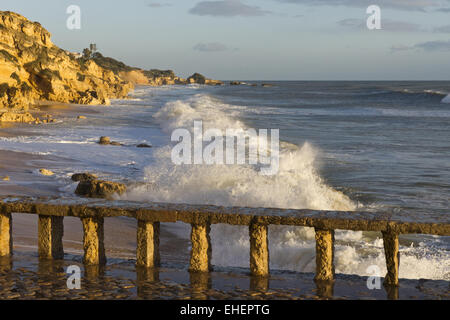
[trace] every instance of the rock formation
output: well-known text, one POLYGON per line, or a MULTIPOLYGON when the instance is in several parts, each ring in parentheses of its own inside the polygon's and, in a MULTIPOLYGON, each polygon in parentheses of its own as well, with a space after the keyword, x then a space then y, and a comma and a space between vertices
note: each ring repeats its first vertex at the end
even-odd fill
POLYGON ((116 75, 110 70, 103 68, 91 60, 78 59, 72 54, 65 51, 54 45, 51 41, 49 32, 36 22, 31 22, 21 15, 11 12, 0 11, 0 109, 28 110, 29 106, 37 100, 42 100, 81 104, 109 104, 109 98, 124 98, 133 87, 132 83, 123 79, 116 75))
POLYGON ((101 53, 97 52, 92 54, 91 58, 95 63, 104 68, 112 71, 117 75, 126 80, 136 85, 148 85, 152 86, 193 84, 222 85, 223 81, 208 79, 199 73, 195 73, 187 79, 185 79, 175 75, 174 71, 170 70, 161 70, 157 69, 145 70, 127 65, 122 62, 112 58, 103 56, 101 53))
POLYGON ((86 49, 81 56, 64 50, 51 43, 51 34, 37 22, 32 22, 19 14, 7 11, 0 11, 0 121, 15 121, 32 123, 41 122, 30 118, 30 114, 20 115, 20 112, 26 112, 36 101, 51 101, 90 105, 109 104, 110 99, 120 99, 126 97, 135 84, 156 86, 165 85, 197 83, 211 85, 219 85, 224 83, 216 80, 207 79, 203 76, 196 73, 187 80, 176 76, 172 70, 144 70, 129 66, 112 58, 105 57, 98 52, 93 53, 86 49))
POLYGON ((90 181, 97 180, 98 177, 96 175, 88 173, 76 173, 78 174, 73 174, 71 178, 73 182, 74 181, 78 182, 85 181, 90 181))
POLYGON ((80 181, 75 191, 76 195, 92 198, 111 198, 115 193, 120 195, 126 192, 126 187, 124 184, 113 182, 97 180, 84 180, 80 181))

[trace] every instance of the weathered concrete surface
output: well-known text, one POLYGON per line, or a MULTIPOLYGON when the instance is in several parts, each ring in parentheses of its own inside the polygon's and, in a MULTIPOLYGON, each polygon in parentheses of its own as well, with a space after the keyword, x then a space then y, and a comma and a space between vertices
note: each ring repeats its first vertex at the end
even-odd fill
POLYGON ((12 254, 10 213, 26 213, 58 217, 69 216, 82 218, 85 231, 84 241, 85 253, 85 263, 94 265, 106 262, 103 241, 103 218, 123 216, 138 219, 146 226, 141 228, 140 240, 142 244, 137 252, 139 263, 150 266, 158 261, 155 238, 153 244, 153 259, 151 238, 156 236, 154 226, 152 235, 148 227, 158 222, 174 222, 181 221, 192 225, 192 234, 191 271, 200 271, 205 272, 211 270, 211 246, 209 234, 211 224, 248 225, 253 249, 250 259, 252 274, 266 275, 269 271, 268 264, 267 233, 263 226, 272 225, 288 225, 314 227, 316 231, 316 247, 317 281, 328 281, 334 279, 333 255, 334 229, 362 231, 381 231, 383 235, 388 273, 385 280, 385 285, 398 285, 399 258, 398 253, 398 235, 412 233, 450 236, 450 215, 431 214, 423 216, 413 216, 400 213, 354 212, 262 208, 228 207, 202 205, 195 205, 96 200, 84 198, 29 198, 31 197, 0 197, 0 210, 3 214, 0 221, 0 256, 12 254))
POLYGON ((142 266, 150 268, 157 267, 160 262, 159 242, 160 226, 160 222, 150 222, 146 221, 138 220, 137 237, 137 266, 142 266))
POLYGON ((250 247, 250 270, 252 275, 257 276, 269 276, 269 259, 268 236, 268 229, 267 225, 262 225, 257 223, 253 223, 249 225, 250 247))
POLYGON ((208 272, 212 270, 211 263, 211 255, 212 253, 210 237, 210 226, 209 222, 204 224, 191 224, 191 243, 192 247, 191 252, 190 266, 189 270, 192 272, 208 272))
POLYGON ((13 252, 12 247, 12 218, 10 213, 0 213, 0 257, 4 257, 12 255, 13 252))
POLYGON ((256 218, 261 224, 274 225, 289 225, 313 227, 320 229, 338 229, 360 231, 386 231, 391 230, 403 234, 411 233, 450 236, 450 215, 438 215, 416 216, 375 212, 354 212, 261 208, 229 207, 159 203, 144 203, 124 201, 112 201, 77 198, 35 198, 16 197, 0 199, 0 212, 11 213, 28 213, 60 216, 89 217, 106 217, 125 216, 148 221, 173 222, 180 221, 190 224, 201 224, 206 222, 213 224, 250 225, 256 218))
POLYGON ((64 217, 49 216, 39 215, 38 224, 38 254, 41 259, 63 259, 64 255, 63 246, 63 238, 64 230, 63 221, 64 217))
POLYGON ((334 230, 329 230, 315 229, 316 249, 316 270, 315 281, 333 281, 334 279, 335 272, 333 260, 334 260, 334 230))
POLYGON ((389 231, 385 232, 382 232, 385 255, 386 260, 387 272, 384 282, 385 285, 392 286, 398 286, 399 266, 400 262, 399 247, 398 235, 396 232, 389 231))
POLYGON ((104 218, 82 218, 82 222, 84 234, 83 236, 84 256, 83 262, 87 265, 96 265, 105 264, 106 260, 104 244, 104 218))

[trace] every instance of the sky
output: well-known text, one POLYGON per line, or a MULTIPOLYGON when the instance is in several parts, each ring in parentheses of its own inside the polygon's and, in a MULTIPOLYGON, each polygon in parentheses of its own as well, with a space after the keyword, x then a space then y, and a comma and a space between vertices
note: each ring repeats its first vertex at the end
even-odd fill
POLYGON ((178 75, 186 77, 197 71, 213 79, 228 80, 450 80, 450 0, 207 0, 41 0, 1 0, 0 10, 17 12, 31 20, 40 22, 52 35, 52 41, 63 49, 80 52, 91 43, 95 43, 102 54, 118 59, 129 65, 144 68, 173 69, 178 75), (378 5, 381 10, 381 30, 370 30, 365 24, 370 15, 366 12, 368 5, 378 5), (65 12, 70 5, 78 5, 81 10, 81 29, 69 30, 66 22, 71 15, 65 12))

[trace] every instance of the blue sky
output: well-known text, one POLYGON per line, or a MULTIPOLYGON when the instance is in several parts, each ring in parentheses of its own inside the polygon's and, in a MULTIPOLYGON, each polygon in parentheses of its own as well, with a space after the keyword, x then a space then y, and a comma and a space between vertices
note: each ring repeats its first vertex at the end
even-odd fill
POLYGON ((201 1, 197 0, 75 0, 2 0, 0 9, 15 11, 34 21, 38 21, 51 32, 53 42, 62 48, 73 51, 80 51, 91 43, 95 43, 103 54, 121 60, 130 65, 146 68, 172 69, 181 76, 187 76, 197 71, 215 79, 276 80, 450 80, 450 0, 220 0, 201 1), (66 8, 73 4, 80 6, 82 14, 81 30, 70 30, 66 28, 66 8), (368 30, 365 26, 367 17, 366 8, 371 4, 380 5, 382 30, 368 30))

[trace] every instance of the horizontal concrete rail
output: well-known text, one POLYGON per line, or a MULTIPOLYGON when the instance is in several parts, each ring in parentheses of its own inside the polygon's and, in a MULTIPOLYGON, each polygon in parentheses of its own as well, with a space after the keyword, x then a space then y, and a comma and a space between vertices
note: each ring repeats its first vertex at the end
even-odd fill
POLYGON ((26 198, 8 197, 0 199, 0 256, 12 255, 12 224, 11 213, 39 214, 39 257, 57 259, 63 257, 62 239, 63 235, 63 217, 67 216, 80 218, 83 226, 84 263, 88 265, 104 264, 106 260, 103 240, 104 236, 103 225, 104 218, 123 216, 137 219, 137 266, 154 267, 159 264, 159 230, 161 222, 183 222, 192 225, 191 237, 192 247, 191 252, 190 271, 207 272, 211 270, 211 252, 210 229, 211 224, 245 225, 249 227, 250 249, 250 269, 253 276, 269 276, 268 225, 302 226, 315 228, 316 236, 316 281, 334 281, 334 230, 373 231, 381 232, 383 239, 388 273, 385 278, 386 285, 398 285, 399 255, 398 235, 411 233, 450 236, 450 220, 448 216, 432 216, 412 217, 405 214, 395 214, 368 212, 354 212, 261 208, 224 207, 218 206, 173 204, 161 203, 143 203, 124 201, 114 201, 83 199, 40 198, 26 198))

